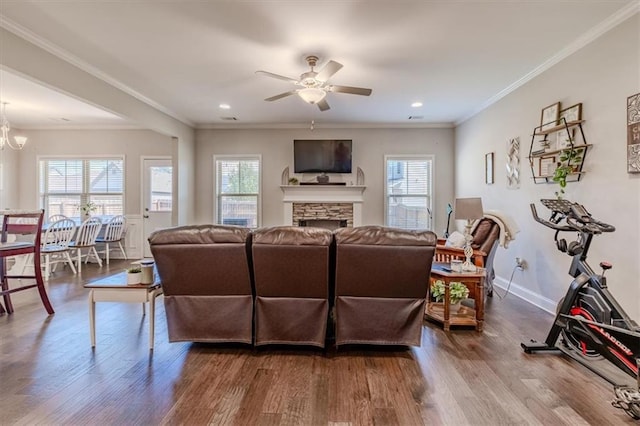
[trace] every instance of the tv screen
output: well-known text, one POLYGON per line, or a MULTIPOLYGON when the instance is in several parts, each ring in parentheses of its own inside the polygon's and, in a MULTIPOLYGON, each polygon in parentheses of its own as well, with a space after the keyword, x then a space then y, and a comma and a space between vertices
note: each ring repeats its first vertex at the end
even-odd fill
POLYGON ((352 140, 294 140, 294 169, 295 173, 352 173, 352 140))

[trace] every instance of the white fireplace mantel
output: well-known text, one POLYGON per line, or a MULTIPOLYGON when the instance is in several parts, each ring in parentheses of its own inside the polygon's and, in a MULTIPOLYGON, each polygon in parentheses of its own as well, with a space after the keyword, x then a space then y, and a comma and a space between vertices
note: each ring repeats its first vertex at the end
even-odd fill
POLYGON ((281 188, 284 194, 283 202, 308 202, 319 203, 326 202, 363 203, 363 193, 367 186, 345 185, 282 185, 281 188))
POLYGON ((354 226, 358 226, 362 224, 362 210, 363 196, 366 186, 358 185, 282 185, 280 187, 284 195, 283 199, 284 205, 284 224, 291 225, 293 218, 293 203, 353 203, 353 222, 354 226))

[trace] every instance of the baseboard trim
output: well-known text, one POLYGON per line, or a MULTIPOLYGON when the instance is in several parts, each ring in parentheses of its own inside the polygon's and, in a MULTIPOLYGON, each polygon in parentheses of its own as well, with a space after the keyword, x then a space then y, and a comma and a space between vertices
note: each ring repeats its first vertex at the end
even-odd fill
MULTIPOLYGON (((554 316, 556 312, 557 301, 546 298, 526 288, 521 286, 516 283, 512 282, 509 288, 509 293, 545 311, 554 316)), ((494 286, 502 290, 502 292, 506 291, 509 281, 500 277, 496 277, 494 280, 494 286)))

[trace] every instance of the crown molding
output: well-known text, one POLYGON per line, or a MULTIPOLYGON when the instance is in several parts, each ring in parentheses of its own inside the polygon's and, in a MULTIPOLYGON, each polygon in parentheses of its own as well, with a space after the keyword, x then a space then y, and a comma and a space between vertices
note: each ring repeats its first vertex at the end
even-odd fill
POLYGON ((1 14, 0 15, 0 27, 31 43, 40 48, 66 62, 82 70, 146 104, 159 111, 164 113, 190 127, 194 127, 194 123, 182 116, 145 96, 113 77, 84 61, 53 43, 43 38, 1 14))
POLYGON ((603 21, 598 24, 594 27, 580 36, 570 44, 525 75, 518 80, 507 87, 490 98, 478 107, 455 122, 455 126, 458 126, 476 115, 541 74, 579 50, 583 48, 640 11, 640 0, 637 0, 623 7, 603 21))
POLYGON ((106 124, 85 124, 87 125, 79 124, 72 125, 66 124, 60 125, 22 125, 15 130, 26 130, 24 131, 35 130, 39 131, 43 130, 47 131, 70 130, 141 130, 154 132, 154 131, 137 125, 117 124, 112 125, 106 124))
MULTIPOLYGON (((418 129, 441 128, 450 129, 454 128, 454 123, 447 122, 443 123, 412 123, 408 124, 400 123, 321 123, 315 122, 313 130, 324 129, 418 129)), ((272 129, 305 129, 310 130, 310 123, 256 123, 214 124, 202 123, 195 126, 195 130, 233 130, 272 129)))

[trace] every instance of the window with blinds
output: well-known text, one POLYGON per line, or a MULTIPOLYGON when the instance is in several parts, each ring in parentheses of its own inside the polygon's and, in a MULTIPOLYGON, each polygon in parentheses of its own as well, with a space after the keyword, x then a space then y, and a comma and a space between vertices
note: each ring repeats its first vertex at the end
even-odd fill
POLYGON ((93 215, 118 215, 124 213, 124 160, 120 158, 107 158, 93 159, 71 158, 67 159, 52 158, 39 160, 39 187, 41 207, 45 209, 45 217, 61 214, 71 217, 82 217, 81 207, 90 203, 94 206, 93 215))
POLYGON ((216 188, 216 224, 235 225, 255 228, 259 226, 260 210, 260 176, 261 160, 260 156, 249 156, 237 157, 215 156, 216 188))
POLYGON ((385 156, 385 222, 387 226, 405 229, 432 229, 432 184, 433 156, 385 156))

